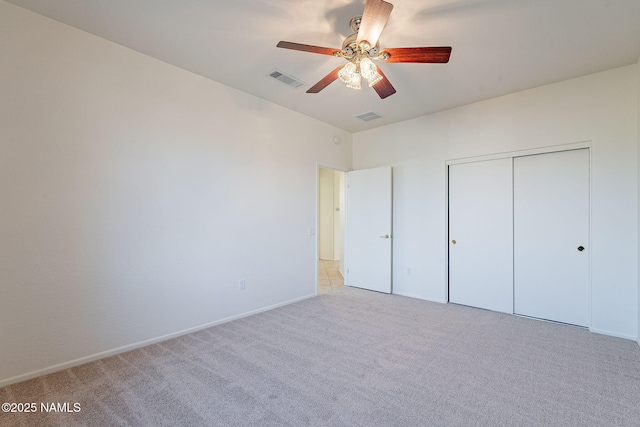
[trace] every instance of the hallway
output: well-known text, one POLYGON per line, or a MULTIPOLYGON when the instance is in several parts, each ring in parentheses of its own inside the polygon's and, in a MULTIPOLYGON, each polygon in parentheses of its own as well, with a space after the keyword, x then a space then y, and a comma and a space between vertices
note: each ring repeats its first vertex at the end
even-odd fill
POLYGON ((319 276, 318 281, 318 295, 323 294, 338 289, 344 285, 344 280, 342 275, 339 270, 339 261, 326 260, 318 259, 318 272, 319 276))

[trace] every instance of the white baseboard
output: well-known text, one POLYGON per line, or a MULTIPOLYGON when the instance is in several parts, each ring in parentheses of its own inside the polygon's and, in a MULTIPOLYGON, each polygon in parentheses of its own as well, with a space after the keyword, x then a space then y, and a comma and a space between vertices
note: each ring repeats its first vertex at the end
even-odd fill
POLYGON ((617 333, 615 332, 593 328, 589 328, 589 331, 594 333, 611 336, 619 338, 627 339, 635 341, 637 341, 639 337, 630 335, 617 333))
MULTIPOLYGON (((636 341, 640 347, 640 336, 635 336, 626 334, 622 334, 606 330, 599 329, 595 328, 589 328, 588 330, 593 333, 601 334, 629 340, 636 341)), ((448 302, 445 300, 433 299, 422 296, 409 293, 399 292, 394 291, 393 294, 397 295, 429 301, 438 303, 442 303, 446 304, 448 302)), ((544 320, 542 319, 536 319, 539 320, 544 320)))
POLYGON ((413 298, 422 300, 427 301, 439 303, 447 303, 447 301, 438 299, 428 298, 420 295, 408 293, 400 292, 393 291, 392 293, 395 295, 398 295, 413 298))
POLYGON ((315 294, 308 295, 283 302, 219 320, 197 326, 161 336, 127 345, 83 357, 27 373, 0 380, 0 388, 20 382, 87 363, 143 347, 191 333, 204 329, 263 312, 294 303, 316 296, 315 294))

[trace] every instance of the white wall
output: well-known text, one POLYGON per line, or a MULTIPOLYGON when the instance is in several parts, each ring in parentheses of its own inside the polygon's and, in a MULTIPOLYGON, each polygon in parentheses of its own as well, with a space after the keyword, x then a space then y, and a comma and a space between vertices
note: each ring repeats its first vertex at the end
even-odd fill
MULTIPOLYGON (((638 86, 638 96, 637 100, 638 104, 638 155, 639 153, 638 162, 638 192, 638 200, 640 204, 640 58, 639 58, 637 70, 638 86)), ((640 233, 638 238, 639 248, 639 258, 638 265, 639 269, 638 274, 638 341, 639 346, 640 344, 640 233)), ((638 216, 639 226, 639 234, 640 232, 640 215, 638 216)), ((640 207, 639 210, 640 213, 640 207)))
POLYGON ((638 180, 637 176, 638 140, 637 66, 633 65, 530 90, 372 130, 354 134, 354 170, 389 165, 394 166, 394 293, 438 301, 447 301, 447 220, 446 161, 456 159, 566 144, 589 140, 592 148, 592 211, 591 246, 592 314, 591 327, 593 331, 636 339, 638 330, 638 218, 638 180), (411 268, 412 276, 407 276, 407 268, 411 268))
POLYGON ((307 232, 316 222, 316 165, 318 161, 348 169, 351 165, 351 134, 0 1, 0 255, 0 386, 166 336, 314 295, 315 289, 315 238, 307 232), (238 290, 238 280, 246 279, 246 290, 238 290), (342 145, 332 143, 334 134, 342 137, 342 145))

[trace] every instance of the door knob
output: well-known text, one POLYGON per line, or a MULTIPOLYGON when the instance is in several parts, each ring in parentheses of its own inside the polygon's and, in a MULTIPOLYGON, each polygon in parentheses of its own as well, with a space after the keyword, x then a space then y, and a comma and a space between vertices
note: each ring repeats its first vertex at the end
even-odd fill
POLYGON ((576 249, 578 249, 578 251, 582 252, 585 248, 582 246, 580 246, 576 249))
POLYGON ((451 243, 454 245, 457 243, 456 240, 452 240, 451 243))
POLYGON ((385 234, 385 235, 380 236, 380 238, 389 239, 390 237, 390 235, 389 234, 385 234))

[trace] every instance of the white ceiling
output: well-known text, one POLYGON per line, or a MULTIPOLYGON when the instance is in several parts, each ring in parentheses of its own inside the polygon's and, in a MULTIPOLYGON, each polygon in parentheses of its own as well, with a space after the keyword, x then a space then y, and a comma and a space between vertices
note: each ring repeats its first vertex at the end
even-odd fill
POLYGON ((350 131, 355 132, 563 80, 636 63, 640 55, 640 0, 392 0, 394 11, 380 39, 381 47, 453 46, 449 64, 381 64, 382 69, 398 91, 383 101, 368 86, 357 92, 337 81, 318 94, 306 94, 306 90, 344 61, 340 58, 275 48, 280 40, 337 48, 350 33, 348 22, 353 16, 362 15, 363 0, 8 0, 12 3, 256 96, 350 131), (306 82, 304 86, 294 90, 267 76, 274 68, 306 82), (366 123, 353 116, 371 111, 383 117, 366 123))

